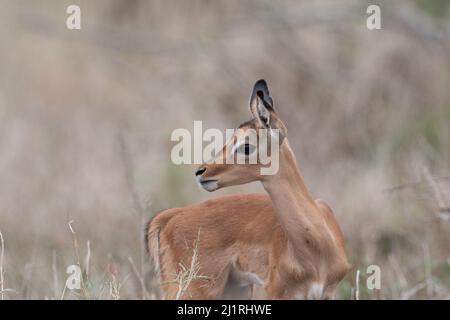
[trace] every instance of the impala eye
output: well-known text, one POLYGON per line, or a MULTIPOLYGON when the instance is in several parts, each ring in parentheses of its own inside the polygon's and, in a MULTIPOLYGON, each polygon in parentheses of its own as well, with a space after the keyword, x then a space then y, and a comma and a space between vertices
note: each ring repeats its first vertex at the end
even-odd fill
POLYGON ((247 156, 251 154, 255 151, 256 147, 253 145, 247 143, 239 146, 236 150, 236 152, 247 155, 247 156))

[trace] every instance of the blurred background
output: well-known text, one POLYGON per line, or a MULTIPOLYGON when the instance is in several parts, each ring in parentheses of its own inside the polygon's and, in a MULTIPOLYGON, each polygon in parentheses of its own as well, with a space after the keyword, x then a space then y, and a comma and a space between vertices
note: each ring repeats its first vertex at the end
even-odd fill
POLYGON ((337 299, 350 299, 355 289, 356 270, 360 270, 360 299, 450 299, 450 1, 440 0, 363 1, 359 0, 207 1, 106 0, 96 1, 1 1, 0 22, 0 228, 4 240, 3 265, 3 299, 155 299, 154 280, 148 276, 143 244, 144 222, 161 209, 185 205, 225 194, 262 191, 258 183, 208 193, 197 188, 191 166, 175 166, 170 159, 172 129, 193 128, 193 120, 203 120, 203 128, 233 128, 250 118, 247 102, 254 81, 262 77, 268 81, 278 113, 289 129, 289 138, 308 186, 316 197, 324 198, 333 208, 347 240, 347 252, 353 268, 339 288, 337 299), (67 265, 81 263, 85 276, 83 290, 64 290, 67 265), (82 30, 66 29, 66 7, 72 4, 81 6, 82 30), (366 26, 368 4, 380 4, 382 30, 369 31, 366 26), (367 265, 381 266, 381 290, 368 290, 365 285, 367 265))

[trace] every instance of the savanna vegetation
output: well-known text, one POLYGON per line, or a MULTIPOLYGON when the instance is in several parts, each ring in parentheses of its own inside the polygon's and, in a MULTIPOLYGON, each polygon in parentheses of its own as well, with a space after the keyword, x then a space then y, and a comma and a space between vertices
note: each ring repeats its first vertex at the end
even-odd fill
POLYGON ((175 166, 170 159, 170 133, 177 128, 192 128, 194 120, 203 120, 204 127, 233 128, 250 117, 247 102, 249 90, 256 79, 265 78, 271 87, 276 109, 289 131, 289 138, 306 181, 315 196, 325 199, 333 207, 347 240, 347 252, 353 268, 340 287, 337 298, 346 300, 355 296, 356 274, 359 269, 359 299, 450 299, 450 2, 441 0, 362 1, 358 0, 200 1, 76 1, 82 12, 82 29, 70 31, 65 27, 66 8, 72 1, 7 1, 3 1, 0 13, 0 229, 3 239, 0 263, 2 299, 156 299, 155 282, 148 270, 143 241, 145 221, 161 209, 184 205, 225 194, 264 191, 257 183, 208 193, 197 188, 191 166, 175 166), (84 272, 82 290, 65 290, 66 268, 78 263, 84 272), (366 6, 379 3, 382 13, 382 29, 370 31, 366 28, 366 6), (368 290, 365 284, 369 264, 381 267, 381 290, 368 290))

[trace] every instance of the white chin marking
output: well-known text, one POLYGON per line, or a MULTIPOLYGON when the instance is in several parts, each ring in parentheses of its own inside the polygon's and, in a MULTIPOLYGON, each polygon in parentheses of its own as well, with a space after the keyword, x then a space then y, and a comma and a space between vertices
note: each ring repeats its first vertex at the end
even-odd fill
POLYGON ((213 191, 219 188, 218 187, 217 181, 205 181, 200 183, 201 187, 207 191, 213 191))

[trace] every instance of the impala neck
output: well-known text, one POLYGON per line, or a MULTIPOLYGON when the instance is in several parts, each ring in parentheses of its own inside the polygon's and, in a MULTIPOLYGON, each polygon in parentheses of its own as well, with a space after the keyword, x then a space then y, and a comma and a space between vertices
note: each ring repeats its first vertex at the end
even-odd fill
POLYGON ((307 243, 313 248, 319 248, 324 239, 323 231, 324 225, 323 218, 312 196, 308 190, 302 177, 294 154, 288 142, 285 138, 280 148, 279 165, 279 169, 277 174, 270 176, 266 176, 262 181, 264 187, 270 196, 278 216, 278 220, 285 230, 288 237, 294 248, 303 251, 307 243))

